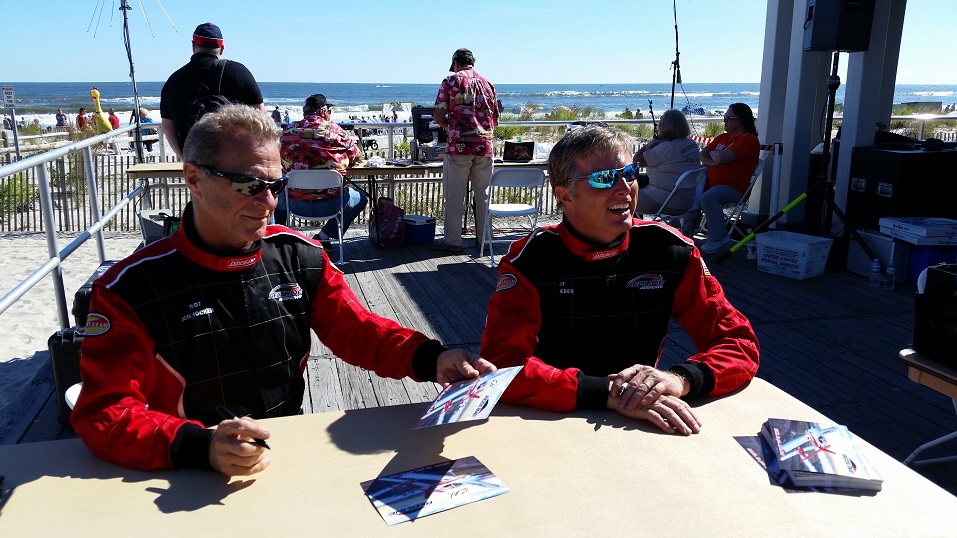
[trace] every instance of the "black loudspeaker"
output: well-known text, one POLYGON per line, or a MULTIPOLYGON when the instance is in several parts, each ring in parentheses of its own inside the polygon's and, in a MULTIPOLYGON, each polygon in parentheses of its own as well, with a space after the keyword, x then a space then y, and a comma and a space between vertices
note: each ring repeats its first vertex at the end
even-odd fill
POLYGON ((870 41, 874 10, 874 0, 808 0, 804 30, 804 51, 838 51, 855 52, 868 50, 870 41))

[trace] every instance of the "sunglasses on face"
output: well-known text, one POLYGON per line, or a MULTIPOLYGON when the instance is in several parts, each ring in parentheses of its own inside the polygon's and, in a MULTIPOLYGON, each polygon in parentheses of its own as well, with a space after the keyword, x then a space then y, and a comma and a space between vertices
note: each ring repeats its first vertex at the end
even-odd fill
POLYGON ((730 121, 735 119, 739 119, 735 116, 724 116, 723 118, 725 122, 730 121))
POLYGON ((221 177, 230 181, 232 185, 232 189, 239 193, 249 196, 253 196, 258 194, 267 188, 275 195, 281 193, 286 186, 289 178, 286 176, 273 180, 268 180, 253 176, 237 173, 224 172, 213 167, 197 163, 192 163, 196 166, 203 170, 210 175, 221 177))
POLYGON ((612 188, 619 178, 623 178, 629 184, 637 179, 640 165, 636 163, 632 163, 621 168, 604 170, 594 172, 584 175, 568 179, 564 183, 587 178, 589 183, 593 188, 603 189, 612 188))

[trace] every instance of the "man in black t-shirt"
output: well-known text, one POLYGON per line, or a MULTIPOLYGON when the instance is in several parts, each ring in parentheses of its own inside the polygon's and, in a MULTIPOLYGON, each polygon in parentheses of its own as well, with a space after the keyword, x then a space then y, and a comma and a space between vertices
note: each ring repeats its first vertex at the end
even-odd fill
MULTIPOLYGON (((222 34, 219 28, 210 22, 197 26, 192 37, 192 47, 193 53, 190 62, 172 74, 164 85, 161 94, 161 105, 162 129, 176 155, 182 158, 182 151, 189 128, 189 113, 191 101, 202 95, 216 94, 215 81, 210 80, 224 47, 222 34)), ((227 62, 224 68, 219 93, 234 103, 246 104, 258 108, 265 113, 265 107, 260 89, 254 77, 244 65, 238 62, 222 60, 227 62)))

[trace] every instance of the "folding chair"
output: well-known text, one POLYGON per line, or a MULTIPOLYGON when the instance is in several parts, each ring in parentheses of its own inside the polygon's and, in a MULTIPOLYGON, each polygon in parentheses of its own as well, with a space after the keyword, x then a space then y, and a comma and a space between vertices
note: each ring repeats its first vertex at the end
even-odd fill
POLYGON ((752 176, 749 184, 739 201, 733 204, 724 205, 723 208, 725 215, 725 227, 730 223, 731 227, 729 233, 736 231, 743 238, 748 234, 738 227, 743 210, 747 205, 750 194, 758 178, 764 169, 765 163, 764 159, 759 159, 758 163, 752 176))
MULTIPOLYGON (((665 213, 665 209, 672 198, 679 190, 697 190, 699 186, 703 184, 707 176, 707 167, 703 166, 683 172, 677 179, 674 187, 662 204, 658 211, 654 213, 644 214, 645 217, 651 216, 651 220, 662 220, 665 218, 678 218, 686 214, 687 212, 675 215, 665 213)), ((696 198, 700 204, 699 197, 696 198)))
POLYGON ((345 187, 343 177, 337 170, 327 169, 311 169, 309 170, 293 170, 288 172, 289 180, 283 195, 286 196, 286 205, 289 216, 306 221, 322 221, 335 218, 338 224, 339 237, 338 241, 339 257, 338 263, 342 264, 344 260, 343 225, 345 187), (340 188, 342 193, 338 210, 334 213, 327 215, 302 215, 295 213, 289 203, 288 192, 290 188, 301 189, 321 189, 340 188))
POLYGON ((485 221, 485 231, 480 242, 480 253, 484 251, 484 244, 489 243, 490 267, 497 266, 494 259, 492 217, 497 215, 504 217, 525 216, 529 218, 531 231, 535 229, 543 198, 544 184, 546 179, 544 171, 536 168, 501 168, 494 171, 491 177, 487 197, 488 208, 485 221), (536 196, 534 189, 538 191, 536 196))

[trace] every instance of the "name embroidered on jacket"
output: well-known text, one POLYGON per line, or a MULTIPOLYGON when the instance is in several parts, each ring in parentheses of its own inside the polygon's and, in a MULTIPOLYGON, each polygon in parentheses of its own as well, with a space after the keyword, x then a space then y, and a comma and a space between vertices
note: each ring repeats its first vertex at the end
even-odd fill
POLYGON ((227 265, 228 268, 246 267, 255 264, 258 258, 255 255, 244 259, 234 259, 229 261, 227 265))
POLYGON ((288 283, 286 284, 281 284, 274 287, 266 297, 270 300, 274 300, 280 302, 294 300, 300 300, 303 296, 303 292, 301 287, 296 283, 288 283))
POLYGON ((664 288, 665 280, 661 274, 643 274, 635 277, 628 281, 626 285, 627 288, 637 288, 641 290, 656 290, 664 288))

